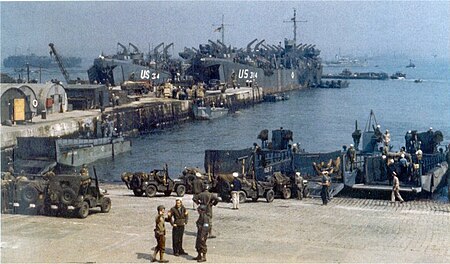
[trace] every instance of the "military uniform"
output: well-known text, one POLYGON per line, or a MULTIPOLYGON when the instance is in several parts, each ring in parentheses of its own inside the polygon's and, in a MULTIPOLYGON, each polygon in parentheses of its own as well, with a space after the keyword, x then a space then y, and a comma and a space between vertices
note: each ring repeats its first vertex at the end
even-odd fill
POLYGON ((209 217, 209 236, 210 238, 214 238, 216 236, 212 236, 212 221, 213 215, 212 206, 217 204, 219 201, 217 196, 213 194, 206 190, 205 190, 198 195, 196 201, 197 204, 206 206, 206 213, 209 217))
POLYGON ((402 204, 404 201, 399 192, 399 180, 395 172, 393 175, 393 187, 391 195, 391 202, 395 202, 396 198, 397 197, 400 201, 402 204))
POLYGON ((9 206, 10 202, 14 201, 13 200, 14 184, 15 177, 14 176, 14 171, 12 167, 9 167, 7 172, 6 172, 2 175, 1 184, 1 212, 5 212, 10 209, 9 206))
POLYGON ((301 173, 296 174, 294 177, 294 184, 293 188, 296 192, 295 194, 297 195, 297 199, 302 200, 303 196, 304 185, 303 182, 303 177, 299 174, 301 173))
POLYGON ((330 179, 328 176, 328 174, 323 174, 321 182, 322 187, 321 192, 321 196, 323 204, 323 205, 327 205, 329 198, 329 191, 330 179))
POLYGON ((198 207, 199 217, 196 223, 197 227, 196 248, 198 255, 195 259, 199 262, 203 262, 206 261, 207 246, 206 242, 208 237, 208 234, 210 229, 211 217, 208 215, 207 210, 207 206, 203 205, 202 205, 198 207))
POLYGON ((181 204, 182 205, 178 207, 176 206, 172 207, 168 213, 168 217, 170 220, 171 225, 173 226, 172 235, 172 243, 174 254, 175 255, 186 254, 186 253, 183 248, 182 243, 183 245, 183 238, 185 227, 188 221, 188 212, 187 212, 185 207, 181 204))
POLYGON ((347 161, 349 166, 349 170, 352 171, 353 171, 355 162, 356 160, 356 151, 352 144, 350 146, 347 151, 347 161))
POLYGON ((152 258, 152 262, 156 261, 156 256, 159 251, 160 257, 159 263, 160 262, 168 262, 168 261, 164 259, 165 247, 165 236, 166 232, 165 227, 165 221, 169 221, 164 216, 164 214, 160 214, 159 211, 164 209, 164 207, 162 206, 158 206, 158 214, 155 219, 155 227, 154 231, 156 240, 157 241, 157 245, 155 248, 154 253, 152 258))
POLYGON ((231 184, 232 187, 231 192, 232 197, 233 205, 232 209, 239 209, 239 194, 241 190, 242 186, 240 180, 237 178, 238 174, 233 174, 234 178, 231 184))

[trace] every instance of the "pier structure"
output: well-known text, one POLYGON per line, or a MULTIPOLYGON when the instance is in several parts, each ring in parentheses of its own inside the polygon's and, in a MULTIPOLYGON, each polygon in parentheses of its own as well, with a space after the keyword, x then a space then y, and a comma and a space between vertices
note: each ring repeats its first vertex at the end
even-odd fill
MULTIPOLYGON (((178 123, 193 120, 192 105, 194 100, 181 100, 169 98, 141 97, 129 103, 112 107, 106 107, 102 113, 99 109, 69 111, 60 113, 55 113, 44 116, 37 116, 33 118, 31 122, 9 126, 1 125, 1 131, 2 135, 1 140, 1 150, 13 148, 16 144, 16 137, 36 137, 49 136, 56 137, 75 136, 85 133, 89 130, 91 136, 98 135, 97 126, 102 118, 106 118, 114 124, 115 132, 128 136, 149 132, 156 129, 160 129, 178 123)), ((223 93, 219 91, 206 92, 205 102, 217 102, 222 101, 227 107, 233 111, 253 105, 262 102, 263 96, 261 88, 244 88, 234 89, 230 88, 223 93)))

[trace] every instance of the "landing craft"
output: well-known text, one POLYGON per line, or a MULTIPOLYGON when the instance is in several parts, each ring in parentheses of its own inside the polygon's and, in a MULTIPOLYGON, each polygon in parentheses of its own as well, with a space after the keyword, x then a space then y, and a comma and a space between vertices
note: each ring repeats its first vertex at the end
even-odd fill
POLYGON ((122 48, 122 51, 118 51, 117 54, 107 56, 101 55, 95 59, 93 65, 89 68, 88 73, 90 83, 96 83, 109 84, 113 86, 117 86, 120 85, 126 81, 149 81, 156 85, 164 83, 169 79, 173 79, 179 68, 179 62, 170 58, 166 50, 174 44, 171 43, 165 47, 162 53, 157 50, 165 44, 163 43, 159 44, 154 50, 153 54, 148 54, 148 59, 144 58, 144 53, 139 51, 138 47, 131 43, 128 44, 133 48, 133 52, 130 52, 128 48, 120 43, 116 44, 122 48))
MULTIPOLYGON (((434 131, 431 129, 426 132, 408 131, 405 136, 405 147, 397 151, 393 151, 389 146, 383 145, 383 135, 372 111, 362 136, 362 149, 356 152, 354 165, 351 166, 348 155, 343 155, 344 167, 343 180, 345 185, 353 189, 388 191, 392 191, 392 184, 389 178, 389 170, 396 171, 400 181, 400 191, 404 192, 419 193, 424 191, 428 193, 433 193, 445 184, 445 175, 448 169, 448 164, 446 160, 446 154, 442 149, 438 151, 438 146, 443 140, 443 135, 441 131, 434 131), (407 161, 405 164, 401 164, 400 159, 403 155, 407 161)), ((356 150, 358 150, 359 139, 354 138, 356 150)))
MULTIPOLYGON (((219 80, 220 83, 230 87, 239 87, 250 86, 256 83, 260 87, 266 92, 273 93, 313 86, 320 83, 322 72, 321 60, 319 56, 320 52, 314 45, 310 45, 304 44, 304 48, 299 48, 296 44, 296 35, 293 40, 284 39, 284 46, 280 45, 263 44, 264 40, 260 41, 252 48, 252 45, 258 41, 256 38, 249 42, 245 49, 232 48, 228 48, 224 45, 219 45, 215 42, 210 40, 208 44, 200 45, 197 53, 194 57, 190 49, 186 49, 180 56, 189 60, 190 67, 186 71, 187 74, 193 76, 195 82, 199 82, 210 83, 210 80, 219 80)), ((294 13, 292 20, 296 29, 296 18, 294 13)))

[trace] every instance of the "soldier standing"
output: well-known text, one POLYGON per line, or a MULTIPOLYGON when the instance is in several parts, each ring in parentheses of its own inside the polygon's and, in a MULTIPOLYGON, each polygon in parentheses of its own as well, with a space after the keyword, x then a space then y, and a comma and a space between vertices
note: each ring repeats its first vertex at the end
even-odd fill
POLYGON ((329 193, 330 179, 327 171, 323 171, 325 172, 322 172, 322 178, 321 183, 320 183, 322 187, 321 192, 321 196, 323 204, 323 205, 327 205, 329 198, 329 193))
POLYGON ((347 151, 347 163, 348 161, 350 171, 353 171, 354 167, 354 164, 356 160, 356 151, 353 145, 354 144, 350 144, 350 146, 347 151))
POLYGON ((383 140, 384 146, 387 150, 388 151, 389 151, 389 147, 391 139, 391 136, 388 129, 386 129, 384 134, 383 136, 383 140))
POLYGON ((181 198, 177 198, 174 208, 173 206, 168 213, 168 217, 173 228, 172 235, 172 242, 174 254, 176 256, 183 255, 187 255, 182 246, 183 242, 183 238, 185 227, 188 221, 188 213, 182 202, 181 198))
POLYGON ((399 161, 400 167, 400 176, 403 180, 404 179, 408 178, 408 168, 409 164, 407 158, 406 160, 405 154, 402 153, 399 161))
POLYGON ((2 190, 1 197, 1 212, 3 213, 9 210, 9 203, 13 200, 11 196, 13 189, 13 183, 15 179, 14 174, 14 170, 12 166, 9 166, 7 172, 6 172, 2 175, 1 184, 1 192, 2 190))
POLYGON ((207 211, 208 209, 206 205, 202 204, 198 208, 199 217, 196 223, 197 224, 197 228, 196 249, 198 254, 196 258, 193 259, 198 261, 199 262, 206 262, 207 245, 206 243, 208 236, 209 231, 211 227, 210 225, 211 221, 211 217, 208 215, 207 211))
POLYGON ((294 183, 293 188, 296 192, 297 198, 298 200, 302 200, 303 196, 304 185, 303 182, 303 177, 302 177, 300 172, 296 172, 294 178, 294 183))
POLYGON ((203 190, 200 194, 199 193, 195 202, 200 205, 205 205, 207 209, 206 208, 206 213, 208 216, 210 220, 209 221, 209 234, 208 238, 214 238, 217 236, 212 235, 212 219, 213 215, 212 206, 213 206, 217 205, 219 201, 217 195, 211 193, 205 188, 203 188, 203 190))
POLYGON ((162 204, 157 207, 158 214, 155 219, 155 221, 156 225, 154 230, 157 243, 157 245, 152 256, 152 262, 155 262, 157 253, 159 252, 160 258, 159 262, 162 263, 166 263, 169 261, 164 259, 165 247, 165 236, 166 232, 165 227, 165 221, 169 220, 164 216, 165 212, 165 208, 162 204))
POLYGON ((239 209, 239 194, 240 192, 242 187, 241 183, 238 178, 238 172, 234 172, 233 175, 234 178, 231 184, 232 188, 231 192, 233 204, 232 210, 233 208, 234 210, 239 209))
POLYGON ((397 176, 396 172, 393 172, 393 187, 391 195, 391 203, 395 203, 396 199, 396 196, 400 201, 400 203, 403 203, 404 201, 399 192, 399 180, 397 176))

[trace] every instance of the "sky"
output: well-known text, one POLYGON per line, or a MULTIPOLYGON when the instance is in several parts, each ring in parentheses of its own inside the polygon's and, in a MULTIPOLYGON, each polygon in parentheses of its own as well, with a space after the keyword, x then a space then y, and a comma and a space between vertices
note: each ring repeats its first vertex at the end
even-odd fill
POLYGON ((277 44, 286 38, 293 39, 293 23, 285 23, 293 17, 293 9, 297 9, 297 20, 308 21, 298 23, 297 43, 315 44, 324 59, 332 59, 337 54, 355 56, 382 56, 394 54, 406 56, 410 58, 431 56, 435 54, 439 57, 449 58, 450 42, 450 1, 266 1, 117 1, 113 2, 103 1, 21 2, 1 1, 1 55, 2 59, 9 55, 33 53, 40 55, 47 55, 49 51, 48 43, 53 42, 57 50, 64 56, 80 56, 84 58, 95 58, 103 52, 106 55, 117 53, 117 42, 127 45, 130 41, 145 52, 162 42, 168 44, 173 42, 174 46, 168 51, 176 56, 185 47, 196 47, 211 40, 221 39, 221 33, 213 31, 220 26, 223 14, 225 25, 225 43, 234 47, 244 47, 255 38, 259 40, 265 39, 266 43, 277 44))

